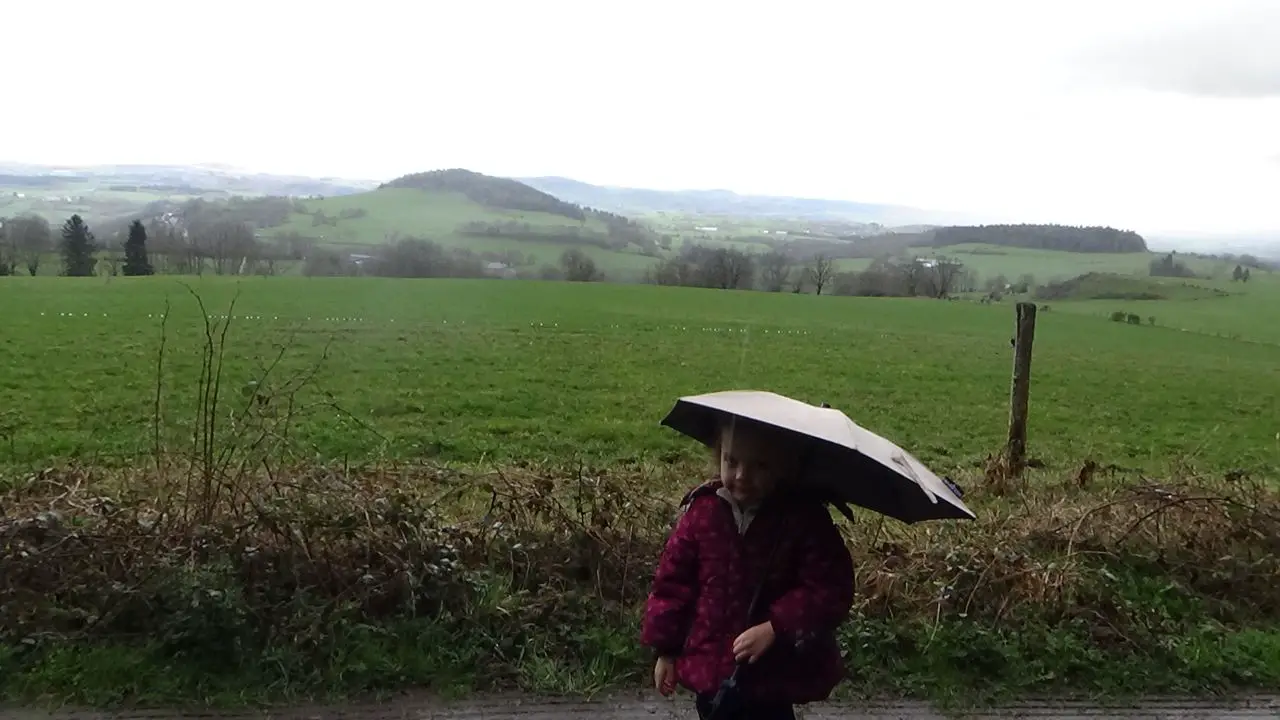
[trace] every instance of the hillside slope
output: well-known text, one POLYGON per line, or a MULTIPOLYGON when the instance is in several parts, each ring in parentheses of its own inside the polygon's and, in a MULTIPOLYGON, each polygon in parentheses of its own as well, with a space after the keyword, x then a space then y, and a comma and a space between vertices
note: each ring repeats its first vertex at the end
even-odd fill
POLYGON ((281 239, 303 237, 322 244, 353 249, 378 245, 408 237, 428 239, 447 247, 467 248, 480 253, 503 255, 503 261, 520 267, 553 263, 567 248, 580 248, 610 268, 629 269, 645 267, 660 255, 663 240, 658 234, 622 216, 572 204, 515 181, 458 169, 452 169, 405 175, 364 193, 297 201, 286 221, 262 231, 263 236, 281 239))

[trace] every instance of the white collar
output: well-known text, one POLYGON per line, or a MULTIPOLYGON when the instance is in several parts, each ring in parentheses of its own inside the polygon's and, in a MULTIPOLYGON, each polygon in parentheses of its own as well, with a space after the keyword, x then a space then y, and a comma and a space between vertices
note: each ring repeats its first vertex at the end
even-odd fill
POLYGON ((727 501, 733 513, 737 528, 740 535, 745 534, 748 527, 758 511, 758 505, 746 506, 740 504, 726 488, 722 486, 718 489, 716 494, 723 499, 727 501))

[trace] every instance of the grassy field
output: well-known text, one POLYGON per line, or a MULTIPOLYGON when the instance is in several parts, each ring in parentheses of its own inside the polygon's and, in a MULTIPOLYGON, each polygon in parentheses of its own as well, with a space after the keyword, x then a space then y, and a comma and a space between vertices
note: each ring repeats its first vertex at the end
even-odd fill
POLYGON ((729 388, 763 388, 834 405, 960 481, 980 522, 899 526, 863 513, 845 528, 857 568, 859 599, 840 640, 854 674, 842 692, 924 696, 964 705, 1018 693, 1203 693, 1280 684, 1280 612, 1274 590, 1280 500, 1268 484, 1280 466, 1280 433, 1274 399, 1280 386, 1277 282, 1263 277, 1229 297, 1143 304, 1161 323, 1136 327, 1107 320, 1111 306, 1058 302, 1039 318, 1032 385, 1030 451, 1040 467, 1016 487, 986 472, 985 458, 1002 447, 1008 410, 1013 304, 824 297, 622 285, 487 281, 270 278, 185 278, 217 320, 237 297, 226 339, 220 408, 197 412, 205 331, 195 300, 176 278, 7 278, 0 282, 0 529, 9 528, 0 573, 0 699, 235 704, 424 687, 442 691, 497 689, 579 693, 645 684, 649 658, 635 644, 637 614, 679 493, 703 477, 703 452, 657 423, 679 395, 729 388), (162 447, 195 454, 191 472, 152 457, 158 376, 162 447), (191 437, 200 417, 217 420, 207 456, 191 437), (1234 340, 1205 333, 1227 320, 1247 336, 1234 340))
MULTIPOLYGON (((236 291, 240 293, 227 341, 229 381, 247 383, 280 342, 292 342, 283 370, 305 367, 329 344, 329 356, 315 381, 362 425, 354 428, 320 416, 303 424, 303 434, 321 457, 386 453, 401 457, 424 455, 462 462, 580 455, 602 459, 649 459, 687 450, 687 445, 654 425, 676 396, 721 387, 763 387, 846 408, 853 417, 918 448, 923 457, 950 467, 968 464, 999 446, 1006 414, 1012 306, 719 292, 692 289, 483 281, 439 282, 288 278, 209 279, 192 281, 213 313, 223 313, 236 291)), ((1156 327, 1131 327, 1105 321, 1107 311, 1143 303, 1058 304, 1042 317, 1037 339, 1032 447, 1039 456, 1073 462, 1089 454, 1128 464, 1157 465, 1175 456, 1196 455, 1218 467, 1277 462, 1276 428, 1268 390, 1280 381, 1280 347, 1207 337, 1219 331, 1276 344, 1276 283, 1254 282, 1248 295, 1136 307, 1141 316, 1159 315, 1156 327)), ((56 457, 127 456, 149 448, 154 362, 165 298, 171 297, 169 386, 194 382, 202 333, 194 301, 177 280, 15 278, 0 285, 0 309, 12 340, 0 346, 1 388, 11 399, 3 411, 10 460, 40 462, 56 457)), ((179 416, 193 399, 176 394, 169 409, 179 416)))
POLYGON ((1225 297, 1205 297, 1203 292, 1193 290, 1183 293, 1186 297, 1178 298, 1181 280, 1165 279, 1154 286, 1173 286, 1167 291, 1169 300, 1092 300, 1051 303, 1052 310, 1101 318, 1110 316, 1114 312, 1135 313, 1145 322, 1154 317, 1156 325, 1181 332, 1196 333, 1232 340, 1280 345, 1280 275, 1259 272, 1248 284, 1221 281, 1211 282, 1195 280, 1189 282, 1200 287, 1216 288, 1231 293, 1225 297))

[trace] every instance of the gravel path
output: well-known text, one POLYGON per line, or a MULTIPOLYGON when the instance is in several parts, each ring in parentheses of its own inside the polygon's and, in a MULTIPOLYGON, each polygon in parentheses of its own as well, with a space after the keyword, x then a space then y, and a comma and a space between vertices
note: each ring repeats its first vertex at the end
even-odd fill
MULTIPOLYGON (((103 711, 0 709, 0 720, 224 720, 588 720, 684 720, 696 718, 687 695, 671 702, 649 694, 616 695, 589 702, 513 696, 447 702, 409 695, 381 702, 331 706, 305 706, 249 712, 179 711, 147 710, 107 712, 103 711)), ((1280 695, 1233 701, 1154 700, 1132 707, 1115 706, 1103 707, 1081 703, 1044 703, 1028 702, 966 716, 976 718, 1035 718, 1041 720, 1246 720, 1280 718, 1280 695)), ((808 706, 800 717, 812 720, 862 719, 877 720, 942 720, 949 717, 922 703, 896 703, 828 704, 808 706)))

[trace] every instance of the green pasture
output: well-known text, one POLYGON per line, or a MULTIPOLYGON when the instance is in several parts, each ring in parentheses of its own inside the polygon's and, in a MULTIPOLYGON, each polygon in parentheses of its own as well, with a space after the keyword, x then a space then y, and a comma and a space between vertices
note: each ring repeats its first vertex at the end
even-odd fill
MULTIPOLYGON (((118 278, 6 278, 0 285, 0 463, 38 464, 62 457, 126 462, 151 448, 157 353, 165 301, 171 303, 162 389, 164 416, 176 433, 192 417, 205 332, 186 282, 218 316, 239 293, 226 343, 224 389, 233 404, 239 389, 255 379, 273 386, 327 356, 304 396, 309 410, 296 419, 296 437, 312 457, 427 457, 469 463, 527 460, 655 461, 689 457, 695 449, 656 423, 679 395, 729 388, 763 388, 842 408, 856 420, 895 439, 942 469, 965 470, 1000 446, 1006 428, 1013 304, 846 298, 622 285, 487 281, 285 278, 118 278), (287 347, 275 374, 264 380, 260 367, 287 347)), ((1280 345, 1275 284, 1256 282, 1245 296, 1152 304, 1158 325, 1137 327, 1108 321, 1101 311, 1114 305, 1055 303, 1037 328, 1030 434, 1032 454, 1063 470, 1088 457, 1122 466, 1158 468, 1178 459, 1217 468, 1280 466, 1280 420, 1274 405, 1280 385, 1280 345), (1248 342, 1180 330, 1199 321, 1202 331, 1220 322, 1253 329, 1248 342)))
POLYGON ((1228 340, 1280 345, 1280 274, 1255 271, 1250 282, 1162 279, 1154 286, 1167 288, 1167 300, 1091 300, 1064 302, 1049 302, 1052 311, 1083 315, 1098 319, 1107 319, 1113 312, 1136 313, 1146 324, 1153 317, 1156 326, 1173 331, 1202 334, 1228 340), (1213 297, 1195 289, 1200 287, 1220 289, 1229 293, 1227 297, 1213 297), (1196 288, 1184 288, 1181 283, 1188 283, 1196 288))

